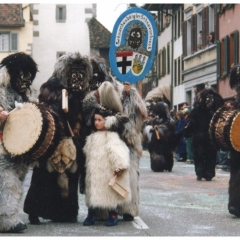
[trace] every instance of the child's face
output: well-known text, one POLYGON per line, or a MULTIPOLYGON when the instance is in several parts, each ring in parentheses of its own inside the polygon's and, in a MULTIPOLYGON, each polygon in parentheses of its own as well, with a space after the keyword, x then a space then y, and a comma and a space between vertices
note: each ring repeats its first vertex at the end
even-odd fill
POLYGON ((105 120, 101 115, 97 114, 95 114, 94 117, 94 123, 97 130, 104 130, 105 128, 105 120))

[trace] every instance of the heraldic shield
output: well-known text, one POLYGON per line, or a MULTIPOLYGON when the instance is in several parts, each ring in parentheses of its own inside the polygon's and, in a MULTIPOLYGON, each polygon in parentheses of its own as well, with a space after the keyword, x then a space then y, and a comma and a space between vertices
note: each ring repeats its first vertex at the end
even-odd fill
POLYGON ((147 11, 141 8, 130 8, 120 15, 114 26, 112 35, 109 55, 110 65, 112 70, 115 75, 120 81, 133 83, 142 80, 149 71, 152 66, 154 60, 156 47, 157 35, 157 30, 155 22, 151 14, 147 11))

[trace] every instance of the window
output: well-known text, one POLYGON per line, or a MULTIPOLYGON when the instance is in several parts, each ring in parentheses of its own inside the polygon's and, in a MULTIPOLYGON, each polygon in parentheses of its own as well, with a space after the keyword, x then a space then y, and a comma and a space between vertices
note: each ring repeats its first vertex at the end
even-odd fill
POLYGON ((63 52, 57 52, 56 56, 57 58, 57 59, 63 55, 67 53, 65 52, 61 51, 63 52))
POLYGON ((209 32, 214 32, 215 31, 214 26, 214 5, 210 5, 209 8, 209 32))
POLYGON ((0 31, 0 51, 7 52, 13 51, 17 51, 18 49, 18 34, 16 33, 6 33, 2 32, 2 34, 0 31))
POLYGON ((56 8, 56 21, 59 22, 66 22, 66 5, 57 5, 56 8))
POLYGON ((202 31, 202 13, 201 12, 197 14, 197 44, 202 45, 202 39, 199 34, 200 34, 200 31, 202 31))

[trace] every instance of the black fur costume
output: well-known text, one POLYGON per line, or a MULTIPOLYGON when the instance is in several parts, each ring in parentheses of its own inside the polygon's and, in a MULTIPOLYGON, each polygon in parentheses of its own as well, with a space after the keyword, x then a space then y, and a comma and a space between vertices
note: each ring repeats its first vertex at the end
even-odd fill
POLYGON ((207 181, 211 181, 215 174, 215 168, 216 162, 217 150, 210 138, 209 131, 209 125, 213 115, 217 109, 223 105, 223 100, 221 96, 212 89, 206 89, 200 90, 198 98, 198 103, 190 113, 187 120, 185 124, 185 131, 184 129, 186 135, 192 134, 192 139, 195 156, 194 162, 196 175, 197 175, 197 180, 202 180, 203 177, 207 181))
MULTIPOLYGON (((237 151, 232 148, 230 150, 230 176, 228 192, 229 194, 229 198, 228 207, 229 213, 234 215, 239 218, 240 216, 240 164, 240 152, 237 151)), ((230 77, 230 86, 231 88, 236 90, 237 94, 236 98, 235 99, 235 104, 234 108, 238 110, 240 110, 240 64, 236 64, 232 69, 230 77)))
MULTIPOLYGON (((84 179, 84 171, 85 157, 82 151, 87 133, 87 129, 82 117, 82 101, 85 95, 86 90, 88 86, 88 82, 92 75, 92 69, 90 61, 86 56, 83 56, 79 53, 69 53, 60 57, 55 65, 53 76, 46 82, 42 85, 40 90, 39 101, 50 108, 58 117, 64 129, 64 133, 67 138, 71 137, 70 132, 67 126, 68 121, 74 134, 73 141, 76 148, 76 165, 70 168, 66 168, 63 175, 49 165, 49 159, 45 159, 39 165, 34 168, 30 187, 25 200, 24 207, 24 211, 29 214, 29 219, 32 224, 39 224, 39 217, 59 222, 76 222, 78 214, 78 196, 79 178, 84 179), (68 113, 63 112, 62 107, 62 89, 68 90, 68 105, 69 109, 68 113)), ((63 148, 63 153, 68 151, 68 147, 63 148)))
POLYGON ((148 144, 148 150, 150 154, 151 165, 151 169, 155 172, 160 172, 167 171, 171 172, 174 164, 173 156, 173 152, 176 147, 177 140, 175 134, 176 130, 176 126, 174 121, 175 120, 171 119, 167 104, 163 102, 157 102, 154 107, 153 112, 156 117, 152 121, 152 127, 148 129, 151 133, 151 138, 148 144))
MULTIPOLYGON (((25 158, 12 157, 6 150, 0 138, 0 232, 19 232, 27 228, 23 222, 19 217, 18 211, 20 202, 23 194, 23 182, 28 171, 28 168, 32 162, 25 158)), ((26 102, 33 99, 31 95, 30 87, 34 79, 37 72, 37 65, 33 59, 29 55, 20 52, 20 53, 11 54, 2 60, 0 64, 0 107, 5 111, 9 112, 15 108, 15 101, 20 102, 26 102)), ((0 120, 0 134, 2 133, 5 121, 6 120, 0 120)))

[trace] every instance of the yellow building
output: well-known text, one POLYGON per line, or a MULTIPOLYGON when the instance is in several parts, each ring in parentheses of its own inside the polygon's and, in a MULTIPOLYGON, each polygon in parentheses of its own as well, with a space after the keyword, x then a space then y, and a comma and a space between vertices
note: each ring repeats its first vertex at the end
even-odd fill
POLYGON ((23 3, 25 4, 0 4, 0 60, 9 55, 16 52, 24 52, 27 54, 32 55, 33 31, 33 23, 31 13, 31 4, 23 3))

